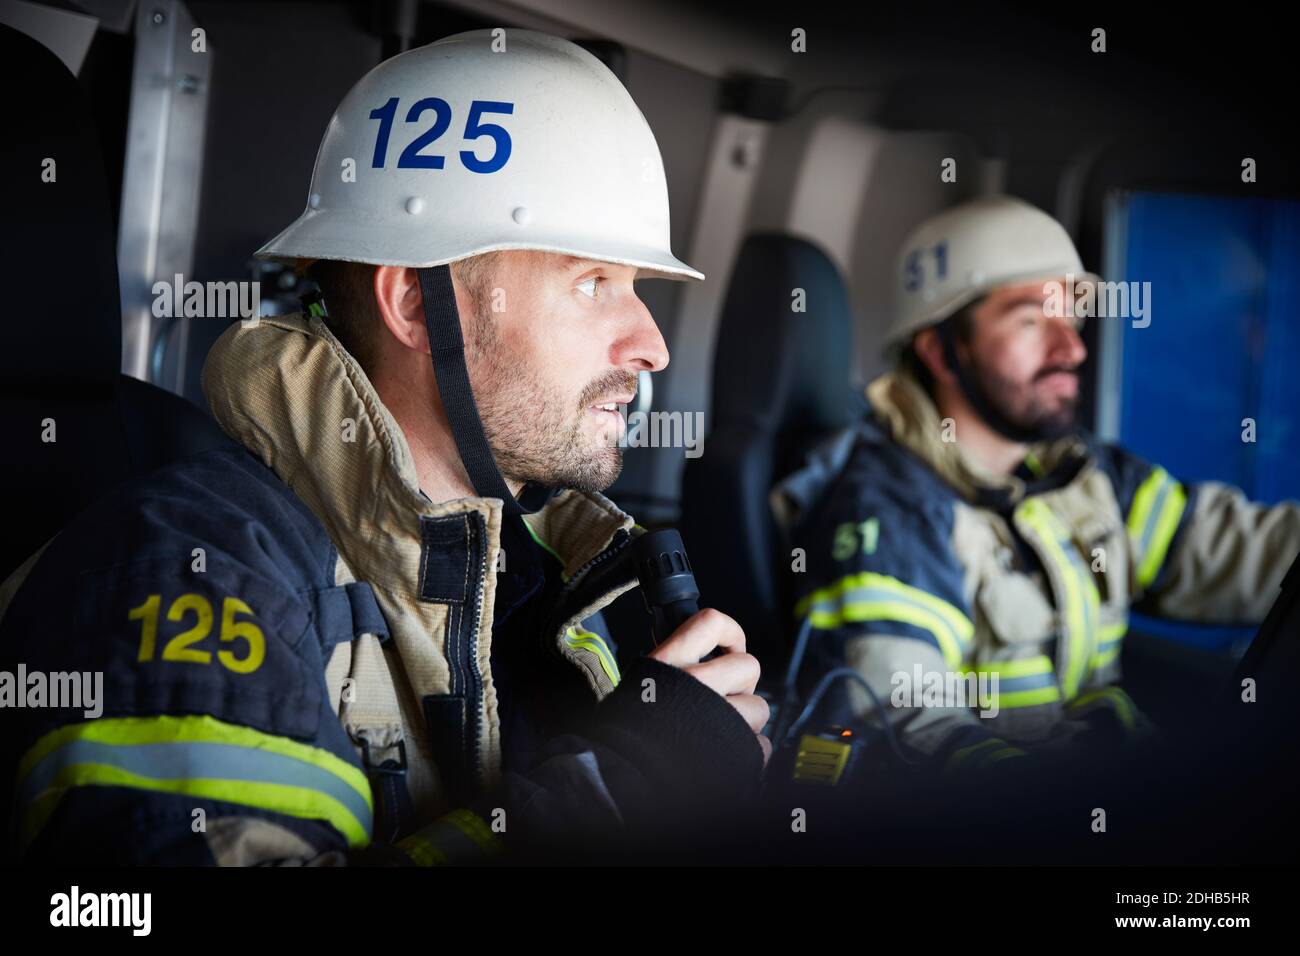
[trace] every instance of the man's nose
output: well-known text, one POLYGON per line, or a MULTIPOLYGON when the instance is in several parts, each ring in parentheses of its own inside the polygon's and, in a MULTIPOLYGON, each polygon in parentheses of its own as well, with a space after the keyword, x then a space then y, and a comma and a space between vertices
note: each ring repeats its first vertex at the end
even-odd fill
POLYGON ((665 341, 653 317, 639 297, 632 296, 633 303, 626 333, 614 344, 612 359, 614 365, 634 368, 639 371, 657 372, 668 366, 669 354, 665 341))
POLYGON ((1058 320, 1048 323, 1053 331, 1053 337, 1049 347, 1049 358, 1052 363, 1072 367, 1082 364, 1087 356, 1087 350, 1084 344, 1079 330, 1071 320, 1058 320))

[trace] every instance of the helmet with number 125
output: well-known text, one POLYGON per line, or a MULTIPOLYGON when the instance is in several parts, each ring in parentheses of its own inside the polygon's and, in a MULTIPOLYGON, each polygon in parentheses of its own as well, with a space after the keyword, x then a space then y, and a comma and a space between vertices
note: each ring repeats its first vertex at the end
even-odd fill
POLYGON ((704 276, 671 254, 667 184, 657 143, 642 113, 616 76, 594 56, 567 40, 525 30, 481 30, 455 35, 387 60, 369 72, 349 92, 333 115, 318 152, 307 207, 298 219, 258 251, 260 257, 342 260, 393 266, 432 267, 494 250, 534 249, 638 267, 638 275, 700 279, 704 276))

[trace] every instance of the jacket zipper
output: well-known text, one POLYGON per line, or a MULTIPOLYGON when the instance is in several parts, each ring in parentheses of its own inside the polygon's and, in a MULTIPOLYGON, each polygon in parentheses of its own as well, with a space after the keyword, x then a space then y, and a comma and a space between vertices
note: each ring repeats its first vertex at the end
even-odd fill
MULTIPOLYGON (((470 743, 472 775, 476 782, 481 782, 483 769, 480 744, 482 699, 482 678, 478 668, 478 655, 487 569, 486 551, 487 540, 483 539, 478 541, 480 554, 474 625, 472 632, 472 642, 471 653, 466 655, 470 682, 472 686, 472 700, 474 705, 473 724, 470 743)), ((478 525, 472 520, 470 524, 471 535, 478 536, 478 525)))
POLYGON ((544 632, 547 638, 548 651, 557 658, 563 660, 563 655, 559 647, 559 640, 563 637, 559 629, 567 616, 563 611, 566 601, 577 589, 591 570, 597 565, 619 554, 633 538, 625 529, 619 529, 615 534, 615 541, 608 547, 578 569, 557 595, 556 609, 544 632))

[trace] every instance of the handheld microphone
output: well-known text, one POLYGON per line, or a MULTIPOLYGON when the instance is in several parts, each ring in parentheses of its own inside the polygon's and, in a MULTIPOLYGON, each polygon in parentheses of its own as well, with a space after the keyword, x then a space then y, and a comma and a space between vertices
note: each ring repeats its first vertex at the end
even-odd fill
POLYGON ((679 532, 674 529, 663 529, 642 534, 632 544, 634 562, 646 607, 653 617, 653 633, 656 644, 661 643, 678 627, 698 611, 699 591, 679 532))

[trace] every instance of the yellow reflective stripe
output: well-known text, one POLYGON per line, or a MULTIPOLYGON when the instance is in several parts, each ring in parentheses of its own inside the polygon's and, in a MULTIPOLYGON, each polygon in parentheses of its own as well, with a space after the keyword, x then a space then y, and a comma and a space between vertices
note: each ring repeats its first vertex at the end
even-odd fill
POLYGON ((1027 752, 1019 748, 1012 746, 1007 746, 989 755, 984 759, 984 763, 989 764, 1013 757, 1027 756, 1027 752))
POLYGON ((1127 631, 1127 622, 1123 622, 1103 628, 1100 635, 1099 649, 1092 659, 1092 666, 1095 670, 1110 663, 1120 656, 1122 648, 1122 641, 1127 631))
POLYGON ((63 726, 41 737, 20 759, 16 785, 20 795, 35 770, 38 792, 31 795, 24 810, 24 838, 31 839, 44 825, 66 791, 79 786, 123 786, 232 802, 293 816, 327 820, 355 846, 369 842, 369 815, 374 808, 368 780, 360 769, 324 749, 203 716, 180 717, 165 715, 154 717, 107 718, 63 726), (242 752, 253 764, 279 761, 274 772, 320 774, 317 787, 259 779, 241 779, 232 775, 167 777, 151 773, 156 766, 165 773, 171 756, 182 758, 203 748, 200 766, 215 758, 225 767, 242 752), (325 788, 334 789, 338 796, 325 792, 325 788))
POLYGON ((461 808, 446 814, 420 830, 399 841, 396 845, 419 866, 441 866, 459 864, 477 864, 485 862, 484 857, 502 853, 503 847, 487 823, 470 810, 461 808))
MULTIPOLYGON (((1064 561, 1062 570, 1070 570, 1079 598, 1083 624, 1080 644, 1095 650, 1100 626, 1101 606, 1100 595, 1087 563, 1075 548, 1071 535, 1050 509, 1044 509, 1045 516, 1056 532, 1058 551, 1064 561)), ((1081 683, 1087 673, 1088 659, 1083 654, 1081 683)), ((1077 685, 1070 693, 1077 691, 1077 685)))
POLYGON ((369 800, 371 793, 367 778, 359 768, 323 749, 287 738, 266 734, 248 727, 226 723, 207 715, 181 717, 162 715, 153 717, 103 718, 61 727, 41 737, 20 759, 17 775, 19 787, 32 768, 51 752, 74 739, 119 745, 188 742, 225 743, 270 751, 315 765, 341 778, 369 800))
POLYGON ((446 853, 441 849, 433 844, 420 833, 415 833, 399 841, 397 846, 410 857, 415 864, 422 867, 444 866, 449 865, 450 861, 446 853))
POLYGON ((571 646, 583 648, 595 653, 602 668, 613 685, 617 686, 622 678, 615 658, 601 635, 586 630, 580 627, 570 627, 565 635, 565 642, 571 646))
POLYGON ((1186 506, 1186 494, 1180 483, 1171 478, 1163 468, 1157 467, 1140 485, 1135 495, 1128 522, 1128 533, 1135 548, 1139 550, 1140 560, 1136 570, 1138 585, 1144 589, 1156 578, 1163 563, 1180 519, 1186 506), (1154 510, 1158 501, 1160 505, 1158 513, 1154 510))
POLYGON ((842 605, 837 613, 814 612, 812 619, 813 626, 824 629, 832 629, 843 624, 876 620, 899 621, 912 624, 934 634, 947 664, 955 667, 963 657, 962 650, 940 618, 923 609, 907 604, 897 604, 889 602, 854 602, 842 605))
POLYGON ((1011 757, 1028 756, 1025 751, 1000 738, 990 738, 979 743, 955 751, 945 764, 946 770, 954 770, 961 764, 977 763, 983 765, 994 763, 1011 757))
POLYGON ((532 527, 530 523, 525 519, 523 523, 530 536, 531 536, 535 543, 559 561, 563 568, 566 563, 561 556, 541 539, 532 527))
POLYGON ((243 805, 304 819, 322 819, 330 823, 347 839, 349 846, 364 846, 371 838, 365 826, 339 801, 319 792, 295 786, 258 782, 193 778, 162 780, 141 776, 112 766, 93 764, 75 764, 61 769, 53 779, 51 788, 41 793, 24 811, 23 828, 24 843, 32 841, 48 821, 65 791, 81 786, 120 786, 149 791, 170 793, 243 805))
POLYGON ((1044 655, 1014 660, 986 662, 975 666, 961 669, 963 675, 972 672, 979 674, 997 674, 1002 678, 1011 678, 1037 675, 1052 672, 1053 668, 1052 660, 1044 655))
POLYGON ((1127 527, 1130 538, 1135 546, 1140 546, 1146 532, 1154 504, 1160 490, 1168 478, 1168 473, 1162 467, 1155 467, 1149 475, 1141 482, 1134 496, 1127 523, 1127 527))
POLYGON ((1091 664, 1088 648, 1091 637, 1089 619, 1095 620, 1100 611, 1100 597, 1094 582, 1089 578, 1085 579, 1079 570, 1080 566, 1067 555, 1062 544, 1065 539, 1069 547, 1068 533, 1048 507, 1037 499, 1026 499, 1017 510, 1026 524, 1036 530, 1059 572, 1064 583, 1069 652, 1066 673, 1061 676, 1062 689, 1067 699, 1074 697, 1091 664))
POLYGON ((811 604, 839 599, 848 591, 866 588, 876 588, 897 593, 901 597, 925 606, 941 617, 958 636, 968 639, 973 633, 973 624, 960 610, 948 602, 929 593, 890 576, 871 572, 862 572, 850 575, 804 598, 796 607, 796 615, 801 617, 811 604))
POLYGON ((1098 669, 1114 661, 1119 657, 1121 650, 1121 646, 1116 646, 1106 650, 1101 651, 1094 655, 1092 662, 1092 666, 1094 670, 1098 669))
POLYGON ((1006 742, 998 738, 991 738, 982 742, 959 749, 952 754, 947 762, 947 767, 951 768, 966 761, 967 757, 972 756, 982 750, 996 750, 1007 745, 1006 742))
MULTIPOLYGON (((986 662, 974 668, 962 669, 961 674, 996 675, 999 681, 1054 673, 1054 664, 1045 654, 1016 660, 986 662)), ((1058 701, 1060 697, 1059 687, 1051 686, 1015 691, 998 691, 993 698, 997 706, 1008 709, 1033 706, 1058 701)))
POLYGON ((1082 695, 1070 705, 1072 710, 1077 710, 1085 708, 1090 704, 1098 701, 1109 702, 1126 730, 1133 731, 1136 726, 1136 717, 1135 708, 1131 700, 1126 693, 1116 686, 1097 689, 1082 695))
POLYGON ((1101 628, 1100 637, 1102 643, 1108 643, 1122 639, 1125 635, 1127 631, 1127 621, 1101 628))
POLYGON ((471 811, 462 808, 454 811, 441 818, 441 821, 454 826, 468 837, 485 853, 490 854, 499 853, 502 849, 501 845, 487 823, 471 811))
POLYGON ((524 519, 523 523, 528 533, 535 543, 552 556, 559 562, 561 569, 560 574, 561 580, 566 582, 570 580, 570 576, 565 570, 567 563, 563 557, 541 539, 528 521, 524 519))
MULTIPOLYGON (((370 786, 362 770, 321 748, 204 716, 164 716, 107 718, 63 726, 41 737, 20 759, 16 783, 19 793, 34 769, 60 750, 84 744, 106 748, 123 748, 123 757, 132 757, 132 748, 159 745, 217 745, 274 755, 311 767, 355 792, 354 802, 367 814, 374 810, 370 786)), ((318 789, 276 782, 207 777, 168 778, 149 776, 106 762, 74 762, 58 768, 24 808, 24 836, 30 839, 42 828, 66 791, 78 786, 123 786, 232 802, 297 817, 327 820, 347 838, 350 845, 363 845, 369 841, 369 825, 339 799, 318 789)))
POLYGON ((1131 731, 1136 730, 1136 721, 1135 708, 1128 696, 1120 690, 1117 694, 1110 694, 1106 695, 1114 702, 1118 715, 1126 730, 1131 731))
POLYGON ((997 704, 1000 708, 1011 709, 1034 706, 1060 701, 1060 689, 1054 686, 1018 691, 1014 691, 999 693, 996 699, 997 704))
POLYGON ((963 613, 950 603, 890 576, 871 572, 860 572, 845 577, 807 596, 796 605, 795 614, 802 618, 815 604, 830 603, 839 605, 834 611, 812 610, 811 619, 813 627, 830 630, 845 623, 875 620, 896 620, 911 624, 933 633, 949 666, 956 668, 964 657, 964 646, 969 644, 974 634, 974 625, 963 613), (853 591, 872 589, 896 595, 899 600, 844 600, 853 591))

